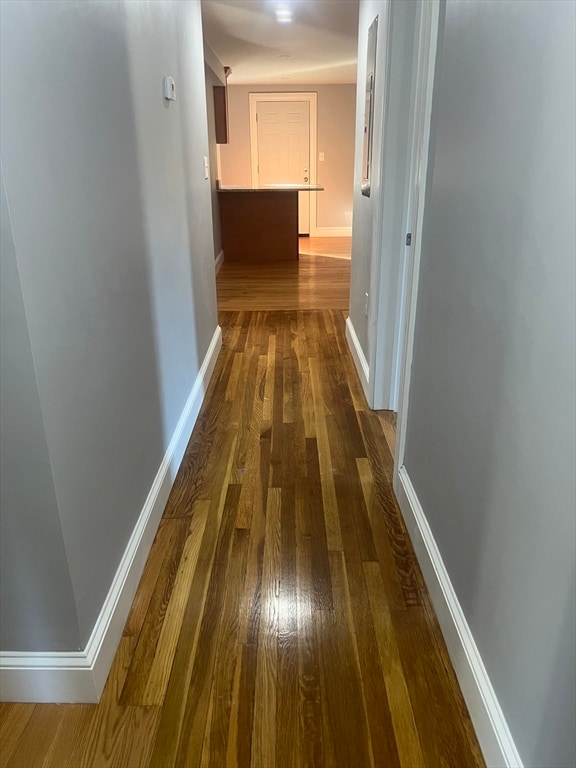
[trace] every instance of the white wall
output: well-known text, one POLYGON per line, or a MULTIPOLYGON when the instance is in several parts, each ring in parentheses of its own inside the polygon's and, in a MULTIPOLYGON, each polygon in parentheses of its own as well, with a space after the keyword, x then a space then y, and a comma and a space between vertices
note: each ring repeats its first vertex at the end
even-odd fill
POLYGON ((352 200, 354 149, 354 109, 356 86, 348 84, 335 85, 259 86, 230 85, 228 89, 229 105, 229 144, 220 146, 221 160, 222 184, 251 186, 250 131, 249 94, 261 92, 317 92, 317 119, 318 153, 323 152, 325 159, 317 164, 317 182, 326 188, 316 195, 317 203, 317 227, 322 228, 352 227, 352 200))
POLYGON ((575 5, 564 2, 515 3, 448 0, 437 68, 433 110, 435 145, 429 195, 426 208, 406 442, 405 466, 431 528, 524 764, 533 768, 575 766, 575 590, 575 294, 575 5))
MULTIPOLYGON (((69 611, 68 625, 80 624, 80 645, 85 646, 217 326, 209 182, 203 179, 203 155, 208 155, 202 37, 199 2, 2 2, 1 47, 2 158, 18 269, 60 524, 78 616, 69 611), (175 76, 178 100, 169 104, 162 99, 162 76, 175 76)), ((78 648, 78 633, 50 639, 45 616, 36 614, 32 638, 25 628, 11 636, 9 650, 78 648)), ((51 504, 47 496, 46 509, 26 509, 12 530, 10 545, 18 549, 26 534, 25 525, 39 524, 51 504)), ((48 539, 37 541, 43 557, 61 557, 48 539)), ((47 573, 47 589, 58 589, 57 580, 47 573)), ((40 483, 33 474, 26 482, 40 483)))

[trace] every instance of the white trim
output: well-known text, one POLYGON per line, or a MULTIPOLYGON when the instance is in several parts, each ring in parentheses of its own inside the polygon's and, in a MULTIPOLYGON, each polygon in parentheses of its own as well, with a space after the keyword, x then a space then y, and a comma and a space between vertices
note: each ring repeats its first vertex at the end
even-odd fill
POLYGON ((412 225, 412 244, 408 262, 405 266, 406 280, 403 290, 404 298, 404 317, 401 327, 403 331, 403 338, 399 340, 401 364, 399 387, 399 397, 395 467, 401 467, 404 462, 407 418, 414 339, 416 311, 422 242, 421 237, 426 197, 433 90, 439 29, 440 0, 432 0, 421 5, 422 11, 420 22, 419 46, 416 91, 416 107, 420 113, 415 118, 412 163, 412 177, 410 195, 411 208, 409 215, 412 225))
POLYGON ((367 400, 371 408, 388 408, 389 404, 382 397, 375 401, 376 382, 374 378, 374 371, 377 360, 378 328, 378 319, 381 311, 380 300, 382 261, 382 242, 383 238, 382 225, 383 182, 385 173, 384 163, 385 159, 384 153, 389 107, 391 56, 391 28, 392 2, 387 2, 382 12, 382 18, 378 17, 378 28, 376 50, 376 63, 375 82, 382 81, 382 95, 381 104, 376 101, 374 105, 375 113, 381 116, 380 129, 374 133, 370 196, 372 212, 372 240, 369 269, 370 271, 368 313, 367 323, 368 329, 368 365, 373 374, 369 388, 366 393, 367 400))
POLYGON ((356 369, 364 392, 366 396, 369 389, 369 367, 364 353, 354 328, 351 318, 349 316, 346 320, 346 327, 345 331, 346 337, 352 358, 356 369))
POLYGON ((414 263, 419 262, 421 242, 416 229, 419 207, 423 212, 427 165, 434 72, 435 68, 438 30, 438 2, 421 4, 415 29, 410 126, 411 135, 410 139, 403 226, 403 233, 412 233, 412 245, 403 247, 399 268, 391 385, 391 399, 394 411, 399 408, 402 378, 404 374, 404 357, 407 340, 407 326, 410 300, 416 301, 416 295, 411 296, 414 263))
MULTIPOLYGON (((425 137, 423 133, 422 82, 428 71, 428 51, 430 32, 424 20, 430 16, 430 3, 415 6, 412 46, 412 71, 410 83, 403 90, 409 92, 408 130, 406 144, 402 153, 404 164, 404 181, 395 185, 390 200, 383 200, 383 211, 392 208, 395 212, 393 219, 401 222, 400 232, 395 231, 382 212, 383 238, 380 252, 392 254, 397 270, 395 286, 390 275, 381 270, 378 289, 377 329, 374 335, 373 399, 375 408, 384 408, 397 411, 399 400, 399 385, 404 337, 404 321, 410 247, 404 245, 406 233, 411 232, 411 213, 413 194, 415 148, 419 148, 425 137), (390 228, 390 235, 386 235, 386 228, 390 228), (390 238, 394 231, 394 240, 390 238)), ((394 29, 395 1, 391 8, 391 37, 403 31, 394 29)), ((388 160, 386 156, 382 163, 385 173, 390 171, 388 160)), ((394 147, 394 155, 399 156, 399 147, 394 147)), ((384 136, 388 130, 385 124, 384 136)))
MULTIPOLYGON (((249 92, 249 114, 251 161, 251 182, 253 186, 258 186, 258 150, 256 112, 258 101, 305 101, 309 102, 310 118, 310 161, 309 176, 311 185, 315 185, 317 181, 317 92, 249 92)), ((309 236, 317 236, 317 192, 309 192, 310 213, 309 224, 310 229, 309 236)))
POLYGON ((222 249, 221 249, 218 255, 215 260, 215 273, 218 274, 224 262, 224 253, 222 249))
POLYGON ((316 227, 314 235, 316 237, 352 237, 352 227, 345 226, 343 227, 316 227))
POLYGON ((0 701, 73 703, 93 703, 99 700, 115 655, 132 602, 162 514, 206 392, 222 343, 221 328, 217 326, 211 342, 166 452, 140 514, 85 650, 66 652, 4 652, 0 654, 0 701))
POLYGON ((441 556, 440 552, 406 468, 402 465, 395 477, 394 489, 416 553, 442 632, 487 765, 491 768, 523 768, 523 764, 483 662, 441 556))

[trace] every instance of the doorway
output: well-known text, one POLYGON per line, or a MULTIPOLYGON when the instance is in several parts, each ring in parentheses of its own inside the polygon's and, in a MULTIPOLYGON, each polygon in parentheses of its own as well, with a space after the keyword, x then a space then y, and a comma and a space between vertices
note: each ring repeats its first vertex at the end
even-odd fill
MULTIPOLYGON (((253 187, 274 184, 316 184, 317 93, 271 93, 249 93, 250 117, 251 168, 253 187)), ((298 204, 299 210, 299 232, 301 236, 314 235, 316 231, 316 192, 300 192, 298 204)))

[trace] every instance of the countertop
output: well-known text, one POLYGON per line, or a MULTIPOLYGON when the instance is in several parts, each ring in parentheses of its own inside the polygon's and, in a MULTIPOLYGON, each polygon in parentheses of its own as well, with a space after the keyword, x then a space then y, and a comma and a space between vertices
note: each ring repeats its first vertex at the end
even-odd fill
POLYGON ((303 192, 310 192, 323 191, 324 187, 318 185, 304 184, 274 184, 276 185, 253 186, 248 187, 240 186, 222 185, 217 188, 217 191, 222 192, 246 192, 279 191, 290 192, 288 191, 303 192))

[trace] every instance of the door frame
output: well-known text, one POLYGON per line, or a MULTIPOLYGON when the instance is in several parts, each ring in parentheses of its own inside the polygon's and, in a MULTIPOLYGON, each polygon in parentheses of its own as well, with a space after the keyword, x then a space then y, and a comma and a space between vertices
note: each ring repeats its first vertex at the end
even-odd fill
MULTIPOLYGON (((425 0, 418 3, 415 19, 410 97, 410 112, 405 160, 405 183, 385 201, 382 194, 376 206, 373 257, 371 268, 372 295, 370 300, 368 358, 369 371, 368 396, 370 408, 398 411, 397 447, 402 449, 396 458, 403 458, 407 402, 414 330, 413 326, 417 294, 417 282, 420 260, 422 218, 424 209, 431 116, 431 104, 436 57, 440 0, 425 0), (384 244, 384 205, 394 208, 397 216, 402 218, 402 241, 395 246, 384 244), (384 257, 394 260, 395 285, 390 292, 390 270, 383 267, 384 257), (404 243, 405 233, 412 233, 411 245, 407 247, 404 243)), ((386 85, 383 136, 387 133, 389 83, 389 69, 392 65, 389 44, 394 19, 395 3, 390 1, 386 20, 386 85)), ((378 172, 383 176, 386 164, 386 153, 383 151, 378 172)))
MULTIPOLYGON (((251 169, 251 182, 254 187, 258 184, 258 156, 257 123, 256 119, 257 105, 258 101, 299 101, 308 102, 310 119, 309 125, 310 135, 309 148, 310 146, 309 172, 310 184, 315 185, 317 181, 317 92, 249 92, 249 109, 251 169)), ((310 211, 309 219, 310 227, 310 236, 315 236, 317 229, 317 192, 308 192, 310 211)))
POLYGON ((400 320, 398 328, 396 370, 398 393, 397 435, 393 477, 394 489, 399 493, 400 480, 399 475, 404 466, 406 435, 414 341, 419 277, 422 248, 422 238, 429 168, 429 156, 432 137, 432 104, 440 26, 441 0, 430 0, 422 3, 418 27, 417 62, 413 79, 413 90, 415 101, 411 148, 409 186, 406 215, 407 231, 412 233, 411 246, 404 249, 401 279, 399 283, 398 313, 400 320))

